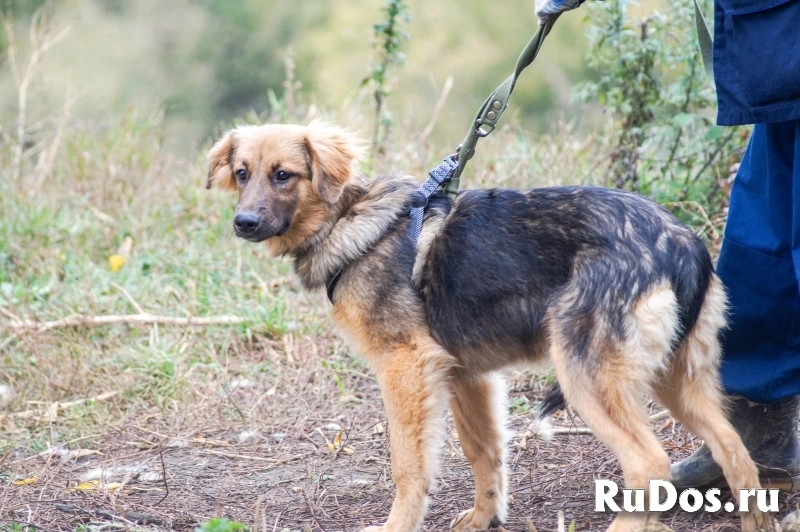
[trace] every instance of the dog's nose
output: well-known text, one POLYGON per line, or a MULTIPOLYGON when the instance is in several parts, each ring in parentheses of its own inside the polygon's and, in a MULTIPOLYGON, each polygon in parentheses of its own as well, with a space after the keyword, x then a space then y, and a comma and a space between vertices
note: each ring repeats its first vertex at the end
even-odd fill
POLYGON ((237 230, 242 233, 252 233, 260 224, 261 220, 259 216, 253 213, 240 213, 235 216, 234 220, 234 224, 237 230))

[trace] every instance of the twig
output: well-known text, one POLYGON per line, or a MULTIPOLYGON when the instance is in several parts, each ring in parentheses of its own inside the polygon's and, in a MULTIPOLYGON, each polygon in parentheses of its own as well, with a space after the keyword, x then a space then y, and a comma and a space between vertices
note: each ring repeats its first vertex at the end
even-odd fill
POLYGON ((417 143, 422 143, 430 136, 437 122, 442 109, 448 97, 453 85, 453 77, 451 74, 446 80, 443 88, 433 110, 431 118, 423 131, 417 139, 417 143))
POLYGON ((564 512, 562 510, 558 510, 557 517, 558 515, 558 526, 557 528, 558 532, 566 532, 564 512))
POLYGON ((235 316, 201 317, 174 317, 145 313, 141 314, 93 316, 75 315, 53 321, 21 320, 13 320, 6 325, 11 329, 20 330, 30 329, 41 332, 55 328, 78 326, 93 327, 91 326, 118 324, 154 324, 184 326, 231 325, 246 323, 246 319, 235 316))
POLYGON ((590 435, 594 433, 590 428, 586 427, 572 427, 570 428, 552 428, 549 432, 554 435, 590 435))
MULTIPOLYGON (((587 427, 571 427, 567 428, 554 428, 549 430, 548 432, 553 435, 592 435, 593 431, 587 427)), ((664 419, 670 418, 671 414, 668 410, 664 410, 653 415, 647 419, 651 422, 655 422, 664 419)))
POLYGON ((120 291, 125 298, 134 308, 139 314, 147 314, 126 289, 112 281, 111 286, 120 291))
POLYGON ((10 448, 3 456, 4 457, 0 458, 0 467, 3 464, 11 453, 13 449, 14 448, 10 448))
POLYGON ((240 409, 232 397, 230 391, 223 382, 222 387, 227 397, 243 421, 246 421, 246 417, 240 409))
POLYGON ((157 506, 167 498, 169 494, 169 490, 167 480, 165 465, 163 457, 163 446, 159 445, 159 455, 162 471, 162 476, 164 484, 165 492, 164 496, 155 503, 154 506, 157 506))
MULTIPOLYGON (((48 403, 40 402, 30 402, 33 404, 40 404, 57 405, 57 410, 62 410, 91 401, 102 401, 110 398, 120 393, 119 391, 113 391, 111 392, 106 392, 97 396, 89 398, 85 398, 67 402, 48 403)), ((27 418, 34 417, 40 413, 36 410, 27 410, 24 411, 8 414, 8 417, 21 418, 27 418)))
POLYGON ((295 455, 285 459, 275 459, 255 456, 235 454, 222 451, 218 451, 207 449, 202 449, 202 453, 218 456, 236 459, 243 459, 267 462, 277 464, 283 464, 304 458, 302 455, 295 455))
POLYGON ((0 307, 0 314, 2 314, 11 319, 14 320, 20 321, 20 318, 16 315, 12 313, 8 310, 2 307, 0 307))
POLYGON ((704 164, 701 168, 697 173, 693 179, 691 179, 690 184, 695 184, 702 175, 705 170, 709 168, 719 154, 732 138, 736 132, 736 128, 731 128, 730 133, 724 137, 721 143, 717 147, 715 151, 707 159, 704 164))
MULTIPOLYGON (((35 12, 31 21, 29 33, 31 44, 31 53, 23 75, 21 76, 16 64, 16 56, 12 49, 9 53, 9 57, 12 63, 18 87, 17 104, 18 104, 16 140, 13 152, 14 158, 12 179, 18 181, 21 175, 23 156, 25 146, 28 98, 29 87, 35 75, 36 69, 42 57, 69 34, 71 27, 68 26, 52 38, 47 23, 43 22, 44 6, 35 12), (44 40, 39 42, 40 37, 44 40)), ((13 34, 13 24, 9 21, 5 21, 6 34, 13 34)), ((10 41, 11 47, 16 46, 13 37, 10 41)))

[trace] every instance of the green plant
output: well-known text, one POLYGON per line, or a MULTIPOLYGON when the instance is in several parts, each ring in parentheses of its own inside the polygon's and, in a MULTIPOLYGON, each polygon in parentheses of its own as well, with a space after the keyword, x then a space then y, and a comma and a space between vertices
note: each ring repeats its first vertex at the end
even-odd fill
POLYGON ((638 5, 632 0, 588 3, 589 20, 587 64, 595 71, 595 79, 581 84, 575 92, 580 100, 600 102, 611 119, 607 140, 609 148, 602 184, 632 190, 649 196, 658 201, 681 209, 687 222, 705 222, 723 212, 728 199, 720 184, 741 157, 749 135, 749 128, 724 128, 714 125, 712 116, 715 103, 713 87, 704 74, 694 28, 694 4, 686 0, 670 4, 669 16, 655 11, 641 18, 631 14, 631 7, 638 5), (688 202, 697 208, 686 209, 688 202))
POLYGON ((247 526, 239 522, 229 520, 225 518, 215 518, 203 523, 195 529, 195 532, 235 532, 248 530, 247 526))
POLYGON ((403 64, 406 56, 400 51, 402 42, 410 37, 401 28, 401 24, 409 22, 408 7, 404 0, 387 0, 383 9, 384 19, 373 26, 374 38, 373 43, 376 49, 378 58, 376 62, 372 64, 370 72, 362 81, 362 86, 371 86, 372 95, 375 112, 375 122, 373 138, 373 156, 384 153, 386 138, 392 123, 392 116, 386 107, 386 101, 390 93, 390 82, 388 75, 390 67, 403 64))

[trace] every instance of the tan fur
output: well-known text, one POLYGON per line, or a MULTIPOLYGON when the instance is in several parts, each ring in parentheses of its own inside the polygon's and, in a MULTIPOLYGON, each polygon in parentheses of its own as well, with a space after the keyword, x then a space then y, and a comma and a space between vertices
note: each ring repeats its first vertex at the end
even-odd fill
MULTIPOLYGON (((265 241, 275 255, 289 254, 294 258, 296 271, 307 288, 322 288, 340 272, 334 300, 333 319, 375 371, 387 408, 396 496, 385 525, 366 528, 374 532, 413 532, 421 526, 436 473, 438 448, 443 440, 443 418, 449 397, 461 445, 475 472, 475 506, 454 519, 453 530, 471 532, 488 527, 493 519, 504 520, 507 512, 507 405, 504 381, 495 373, 468 373, 433 337, 420 296, 408 285, 394 285, 389 293, 380 290, 381 279, 391 278, 392 249, 386 232, 406 213, 407 199, 419 184, 409 176, 378 180, 367 188, 355 174, 354 164, 363 152, 353 137, 338 128, 318 122, 307 126, 245 126, 228 133, 209 151, 208 185, 239 191, 239 209, 257 209, 275 228, 288 218, 288 230, 265 241), (278 186, 272 176, 279 167, 296 177, 278 186), (235 169, 245 166, 251 174, 246 186, 236 181, 235 169)), ((718 277, 712 278, 698 322, 674 353, 672 349, 678 331, 676 296, 668 282, 656 285, 624 309, 624 342, 613 335, 604 315, 595 316, 591 340, 594 365, 575 363, 560 332, 559 315, 585 297, 578 286, 566 286, 561 298, 562 308, 548 308, 546 327, 550 334, 538 337, 535 353, 549 351, 564 395, 594 432, 619 457, 627 488, 646 488, 650 479, 669 479, 669 459, 650 428, 642 406, 644 395, 656 396, 681 422, 705 439, 732 487, 759 488, 756 468, 722 410, 723 399, 718 376, 719 352, 717 332, 725 323, 725 295, 718 277)), ((441 217, 426 221, 418 245, 413 278, 417 280, 431 244, 441 226, 441 217)), ((620 514, 609 530, 634 532, 658 520, 657 514, 620 514)), ((743 528, 750 531, 764 520, 758 512, 743 516, 743 528)), ((635 231, 634 224, 626 219, 622 231, 635 231)))

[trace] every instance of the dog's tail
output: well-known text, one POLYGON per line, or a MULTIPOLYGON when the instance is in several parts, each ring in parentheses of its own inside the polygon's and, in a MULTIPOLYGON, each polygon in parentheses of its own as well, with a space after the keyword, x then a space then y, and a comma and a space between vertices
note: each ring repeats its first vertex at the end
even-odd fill
POLYGON ((543 419, 553 414, 558 410, 563 410, 566 406, 566 400, 561 389, 559 384, 555 383, 545 398, 541 403, 539 409, 539 417, 543 419))
POLYGON ((679 321, 680 328, 672 346, 673 351, 680 345, 696 324, 705 300, 711 281, 714 276, 714 267, 709 253, 704 244, 699 237, 694 236, 686 247, 677 251, 673 258, 675 262, 672 269, 671 282, 678 303, 679 321))

